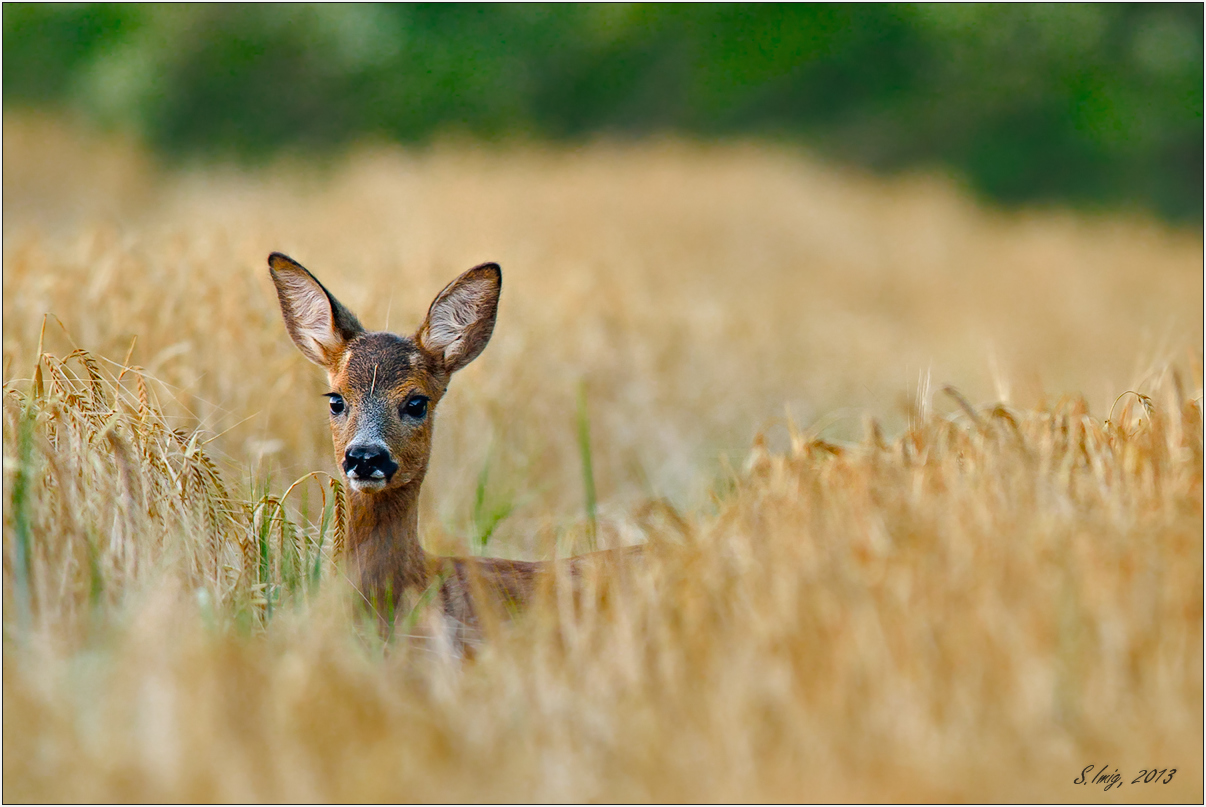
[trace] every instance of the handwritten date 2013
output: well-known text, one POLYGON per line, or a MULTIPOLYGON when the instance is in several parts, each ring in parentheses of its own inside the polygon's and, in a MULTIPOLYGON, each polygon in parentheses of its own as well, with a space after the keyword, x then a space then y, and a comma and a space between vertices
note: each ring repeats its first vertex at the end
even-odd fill
MULTIPOLYGON (((1124 782, 1124 778, 1116 768, 1111 775, 1108 764, 1102 766, 1096 776, 1089 777, 1096 766, 1090 765, 1084 768, 1078 778, 1074 780, 1074 784, 1086 784, 1104 785, 1105 792, 1116 786, 1121 787, 1124 782)), ((1177 769, 1152 769, 1141 769, 1137 777, 1131 780, 1131 784, 1137 784, 1154 783, 1167 784, 1172 781, 1177 769)))

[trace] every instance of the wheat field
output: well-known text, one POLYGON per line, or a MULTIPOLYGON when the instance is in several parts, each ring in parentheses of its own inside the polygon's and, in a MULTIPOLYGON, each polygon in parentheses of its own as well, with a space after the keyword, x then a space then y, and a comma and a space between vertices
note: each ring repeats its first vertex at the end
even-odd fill
POLYGON ((1201 801, 1203 797, 1202 236, 1133 214, 991 209, 936 172, 881 179, 768 143, 598 142, 576 148, 448 142, 415 151, 370 142, 325 163, 294 155, 263 168, 160 166, 135 144, 42 117, 4 119, 4 506, 4 801, 1201 801), (505 277, 495 337, 442 401, 420 518, 428 551, 536 559, 640 542, 655 549, 614 595, 568 611, 549 601, 500 629, 475 660, 455 667, 400 638, 386 644, 353 607, 338 552, 341 511, 321 376, 289 343, 264 261, 276 249, 304 263, 369 327, 412 332, 441 286, 472 264, 499 261, 505 277), (1090 764, 1117 774, 1123 785, 1073 784, 1090 764))

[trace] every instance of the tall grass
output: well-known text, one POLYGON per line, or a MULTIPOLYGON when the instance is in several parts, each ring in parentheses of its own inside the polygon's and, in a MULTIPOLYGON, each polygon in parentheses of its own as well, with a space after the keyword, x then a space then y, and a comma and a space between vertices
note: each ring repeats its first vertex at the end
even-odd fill
POLYGON ((586 520, 587 518, 589 548, 593 550, 597 545, 597 493, 594 478, 594 469, 591 446, 590 423, 587 402, 586 383, 580 383, 578 389, 577 412, 577 434, 581 460, 586 520))
POLYGON ((258 175, 160 173, 125 145, 94 141, 53 124, 6 120, 5 170, 4 341, 4 800, 1050 800, 1190 801, 1202 799, 1202 462, 1200 237, 1125 218, 1086 220, 1055 211, 1009 215, 976 209, 948 185, 918 178, 879 184, 764 147, 596 146, 577 154, 362 151, 326 172, 286 165, 258 175), (454 669, 400 637, 387 644, 359 618, 337 554, 344 516, 323 415, 321 378, 289 345, 261 262, 272 248, 302 259, 370 325, 412 328, 443 281, 479 260, 499 259, 508 275, 494 341, 442 401, 422 521, 428 550, 543 557, 599 544, 649 543, 644 563, 577 611, 550 600, 499 632, 475 662, 454 669), (1086 765, 1108 763, 1125 775, 1122 789, 1072 784, 1086 765), (1178 769, 1170 784, 1130 784, 1150 765, 1178 769))

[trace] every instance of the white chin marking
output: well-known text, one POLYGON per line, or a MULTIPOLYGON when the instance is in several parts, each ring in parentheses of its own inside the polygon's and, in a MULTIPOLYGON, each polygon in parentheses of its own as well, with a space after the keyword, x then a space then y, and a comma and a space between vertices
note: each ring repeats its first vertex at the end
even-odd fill
POLYGON ((386 483, 384 479, 349 479, 349 483, 353 490, 361 493, 376 492, 381 490, 385 487, 386 483))

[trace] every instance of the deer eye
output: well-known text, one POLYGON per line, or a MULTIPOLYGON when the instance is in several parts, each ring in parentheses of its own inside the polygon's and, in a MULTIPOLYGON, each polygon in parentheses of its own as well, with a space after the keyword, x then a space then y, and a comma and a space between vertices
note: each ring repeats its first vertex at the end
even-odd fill
POLYGON ((329 399, 330 411, 333 416, 340 416, 345 410, 346 405, 342 396, 336 393, 328 393, 327 396, 329 399))
POLYGON ((423 419, 427 412, 428 398, 421 395, 416 395, 409 399, 402 407, 402 415, 417 419, 423 419))

